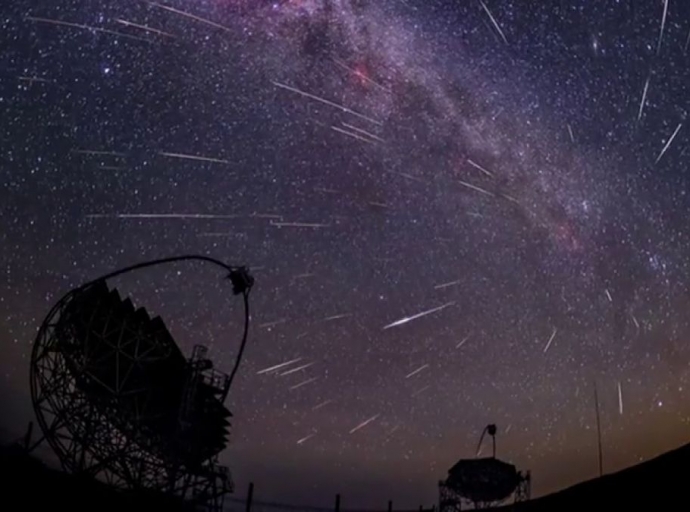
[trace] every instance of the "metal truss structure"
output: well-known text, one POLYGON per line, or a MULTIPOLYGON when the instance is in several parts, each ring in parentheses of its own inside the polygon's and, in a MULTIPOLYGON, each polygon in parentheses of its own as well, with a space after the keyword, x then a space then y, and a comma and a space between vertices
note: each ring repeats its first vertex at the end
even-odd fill
MULTIPOLYGON (((506 503, 502 500, 498 501, 473 501, 466 498, 452 486, 448 485, 447 481, 439 481, 439 512, 461 512, 462 510, 481 509, 485 509, 499 506, 506 503)), ((528 501, 531 496, 531 475, 529 471, 523 472, 518 472, 519 480, 513 495, 513 503, 528 501)))
POLYGON ((65 471, 77 475, 96 478, 122 490, 135 491, 156 491, 177 497, 202 510, 221 511, 224 496, 234 489, 229 471, 218 463, 218 454, 227 446, 231 413, 223 406, 232 378, 214 369, 205 347, 197 345, 189 359, 183 356, 160 318, 151 319, 144 308, 135 309, 129 299, 124 300, 101 279, 69 292, 52 309, 41 326, 33 347, 30 372, 31 395, 38 423, 47 442, 57 455, 65 471))
POLYGON ((439 482, 439 512, 457 512, 470 509, 486 509, 499 506, 511 499, 516 503, 529 500, 531 491, 531 476, 529 471, 524 472, 518 471, 514 466, 496 458, 496 443, 495 438, 497 431, 497 426, 492 424, 487 426, 482 433, 477 450, 478 457, 486 433, 492 438, 492 445, 493 449, 491 457, 470 459, 461 459, 449 470, 447 479, 439 482))

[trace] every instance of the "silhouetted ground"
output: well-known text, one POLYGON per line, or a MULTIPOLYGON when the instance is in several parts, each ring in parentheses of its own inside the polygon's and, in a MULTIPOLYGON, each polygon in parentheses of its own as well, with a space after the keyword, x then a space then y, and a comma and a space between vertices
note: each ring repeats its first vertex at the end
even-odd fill
MULTIPOLYGON (((576 485, 565 490, 527 502, 494 509, 495 511, 538 512, 588 511, 667 510, 687 510, 690 485, 690 444, 648 461, 624 470, 576 485)), ((28 511, 96 511, 111 512, 189 511, 189 507, 163 496, 144 493, 135 495, 120 492, 92 480, 83 480, 49 468, 36 459, 29 457, 22 451, 13 447, 0 447, 0 488, 2 492, 0 508, 3 512, 28 511)))
POLYGON ((130 512, 150 512, 154 511, 177 512, 188 511, 191 509, 180 502, 164 496, 145 493, 136 495, 120 492, 96 481, 81 479, 47 467, 39 461, 26 455, 22 450, 14 447, 0 447, 0 509, 4 512, 48 511, 63 512, 84 512, 88 511, 111 512, 119 511, 130 512))
POLYGON ((690 488, 690 444, 682 447, 640 464, 621 471, 579 484, 559 492, 527 502, 500 508, 495 511, 538 512, 587 511, 591 510, 602 511, 663 510, 690 510, 688 495, 690 488))

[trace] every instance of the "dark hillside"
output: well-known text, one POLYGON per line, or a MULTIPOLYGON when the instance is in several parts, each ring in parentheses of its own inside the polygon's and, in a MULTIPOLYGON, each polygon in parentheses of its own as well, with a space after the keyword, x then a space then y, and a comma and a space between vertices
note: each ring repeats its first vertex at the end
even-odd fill
POLYGON ((494 510, 514 510, 520 512, 547 512, 603 510, 619 511, 630 510, 688 510, 688 492, 690 488, 690 443, 650 460, 615 473, 581 483, 556 493, 530 501, 494 510))
POLYGON ((9 512, 40 511, 90 512, 94 511, 111 512, 119 511, 134 512, 166 511, 174 512, 191 510, 179 502, 163 496, 146 493, 129 494, 117 491, 99 482, 78 478, 47 467, 39 461, 25 454, 23 450, 13 447, 0 447, 0 487, 3 495, 0 510, 9 512))

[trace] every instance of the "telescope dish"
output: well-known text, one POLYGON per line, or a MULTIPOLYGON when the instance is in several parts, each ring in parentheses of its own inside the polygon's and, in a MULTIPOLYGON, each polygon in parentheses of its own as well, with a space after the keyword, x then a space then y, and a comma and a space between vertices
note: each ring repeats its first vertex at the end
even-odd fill
MULTIPOLYGON (((215 369, 204 346, 196 345, 190 357, 185 357, 160 317, 152 317, 145 308, 136 308, 132 301, 107 285, 106 278, 100 278, 69 292, 52 309, 41 326, 33 347, 30 372, 31 396, 38 423, 65 471, 98 478, 118 488, 128 490, 152 490, 174 495, 209 510, 221 510, 223 496, 233 488, 229 471, 218 463, 218 455, 229 443, 231 412, 223 405, 233 378, 215 369)), ((230 277, 236 294, 243 294, 245 301, 245 332, 233 373, 237 371, 246 338, 248 320, 247 297, 253 280, 245 270, 232 268, 230 277)), ((216 262, 204 257, 181 257, 135 266, 105 277, 163 262, 197 259, 216 262)))

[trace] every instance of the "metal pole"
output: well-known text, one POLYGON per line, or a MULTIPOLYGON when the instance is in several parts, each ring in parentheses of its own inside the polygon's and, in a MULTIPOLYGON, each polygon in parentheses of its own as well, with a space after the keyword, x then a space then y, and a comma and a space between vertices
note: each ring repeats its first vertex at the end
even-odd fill
POLYGON ((335 512, 339 512, 340 510, 340 494, 336 494, 335 508, 335 512))
POLYGON ((603 476, 603 463, 602 442, 600 421, 600 417, 598 395, 597 387, 595 381, 594 386, 594 395, 596 414, 597 427, 598 443, 598 454, 599 470, 600 476, 603 476))
POLYGON ((254 485, 252 481, 249 485, 247 497, 246 502, 246 512, 250 512, 251 510, 253 499, 253 497, 254 485))
POLYGON ((388 503, 388 512, 392 512, 392 500, 389 500, 388 503))

